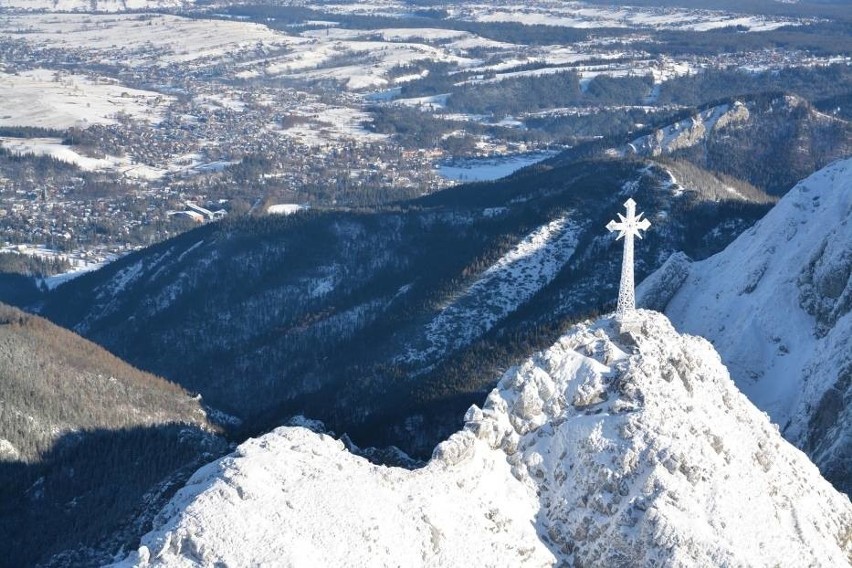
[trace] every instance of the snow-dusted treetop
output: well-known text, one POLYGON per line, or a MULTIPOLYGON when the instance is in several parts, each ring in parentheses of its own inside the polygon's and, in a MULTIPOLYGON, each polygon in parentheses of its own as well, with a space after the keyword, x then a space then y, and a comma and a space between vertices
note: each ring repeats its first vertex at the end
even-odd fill
POLYGON ((626 217, 618 212, 619 222, 612 220, 605 227, 611 232, 618 231, 616 240, 625 239, 623 253, 623 257, 616 316, 625 321, 635 309, 634 286, 634 262, 633 258, 634 244, 634 237, 642 239, 641 232, 647 230, 650 226, 649 220, 642 217, 643 213, 635 214, 636 203, 631 197, 624 204, 627 213, 626 217))
POLYGON ((156 518, 153 530, 122 566, 270 565, 285 566, 551 566, 558 563, 583 566, 846 566, 852 554, 852 503, 823 480, 808 459, 780 437, 775 427, 735 388, 712 346, 705 339, 677 334, 663 315, 637 310, 638 329, 630 336, 619 335, 613 317, 577 326, 550 347, 504 375, 483 406, 468 410, 465 428, 438 446, 428 465, 415 471, 377 466, 347 452, 341 442, 301 427, 284 427, 241 445, 236 452, 199 470, 156 518))

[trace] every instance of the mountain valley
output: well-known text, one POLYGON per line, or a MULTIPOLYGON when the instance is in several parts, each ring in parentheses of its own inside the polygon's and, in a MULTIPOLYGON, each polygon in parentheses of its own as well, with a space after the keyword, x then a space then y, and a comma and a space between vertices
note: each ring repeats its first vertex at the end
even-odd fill
POLYGON ((8 0, 0 3, 0 567, 165 566, 852 566, 852 36, 852 14, 842 0, 610 0, 502 2, 391 0, 318 3, 301 0, 8 0))
POLYGON ((209 225, 114 262, 101 270, 75 279, 45 296, 40 313, 94 340, 134 364, 172 379, 247 422, 247 432, 279 423, 294 414, 306 414, 350 435, 358 445, 396 445, 421 457, 455 428, 453 418, 491 389, 498 368, 554 337, 583 314, 604 310, 614 296, 621 252, 601 230, 623 199, 632 197, 650 210, 657 230, 647 237, 636 265, 640 275, 648 274, 678 249, 700 258, 718 251, 769 209, 769 199, 709 200, 702 191, 682 191, 664 167, 641 161, 603 159, 529 171, 485 187, 472 185, 429 196, 397 210, 369 214, 311 212, 283 218, 267 217, 209 225))

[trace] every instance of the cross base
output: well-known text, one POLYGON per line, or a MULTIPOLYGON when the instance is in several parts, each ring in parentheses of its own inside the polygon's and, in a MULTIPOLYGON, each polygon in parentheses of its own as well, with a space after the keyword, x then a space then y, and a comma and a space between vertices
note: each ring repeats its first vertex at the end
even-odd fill
POLYGON ((634 333, 639 333, 642 329, 642 322, 635 312, 625 315, 617 315, 615 321, 616 329, 620 335, 634 333))

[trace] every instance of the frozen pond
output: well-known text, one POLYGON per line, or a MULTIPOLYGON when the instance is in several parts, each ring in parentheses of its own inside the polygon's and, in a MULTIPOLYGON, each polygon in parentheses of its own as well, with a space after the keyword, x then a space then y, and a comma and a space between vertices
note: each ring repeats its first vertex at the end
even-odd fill
POLYGON ((459 160, 439 165, 439 174, 446 179, 465 182, 474 181, 490 181, 504 177, 522 168, 556 155, 559 151, 544 151, 531 153, 485 158, 474 158, 459 160))

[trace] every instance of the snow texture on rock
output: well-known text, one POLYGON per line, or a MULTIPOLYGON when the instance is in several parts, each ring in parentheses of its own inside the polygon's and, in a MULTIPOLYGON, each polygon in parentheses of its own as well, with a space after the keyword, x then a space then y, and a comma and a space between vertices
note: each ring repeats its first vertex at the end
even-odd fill
POLYGON ((664 311, 671 299, 678 291, 689 274, 691 261, 685 253, 679 251, 674 253, 664 262, 662 266, 644 280, 636 289, 636 298, 637 306, 657 311, 664 311))
POLYGON ((724 104, 710 108, 685 119, 672 124, 651 134, 637 138, 627 145, 627 152, 648 156, 657 156, 670 153, 702 143, 710 134, 735 124, 747 122, 750 116, 748 106, 736 100, 732 105, 724 104))
POLYGON ((437 447, 428 465, 415 471, 373 465, 345 450, 341 442, 301 427, 284 427, 241 445, 235 453, 199 470, 160 514, 137 552, 118 564, 125 566, 269 565, 282 566, 549 566, 844 566, 852 554, 852 504, 832 487, 801 452, 782 439, 774 425, 735 388, 712 345, 700 338, 678 334, 663 315, 640 310, 641 330, 620 336, 611 317, 575 327, 550 348, 506 372, 481 409, 474 405, 465 415, 466 426, 437 447))
POLYGON ((664 309, 678 330, 707 337, 715 346, 740 389, 775 421, 789 440, 806 451, 830 480, 847 493, 852 492, 852 275, 852 159, 838 161, 800 182, 759 222, 719 254, 688 266, 688 274, 675 294, 665 267, 641 284, 637 293, 642 305, 663 307, 658 299, 671 296, 664 309))

